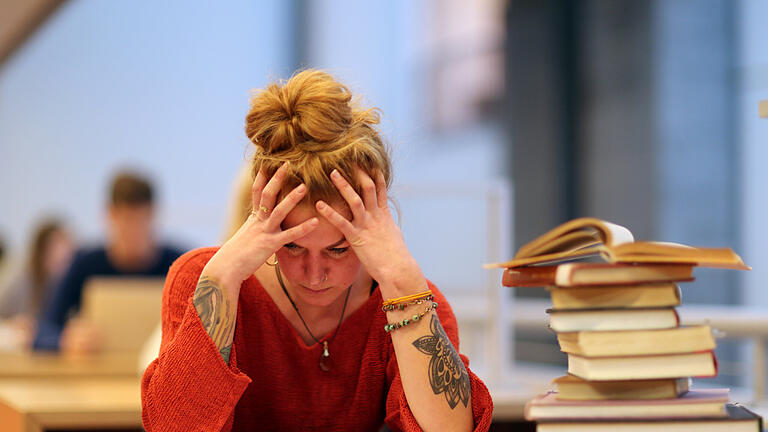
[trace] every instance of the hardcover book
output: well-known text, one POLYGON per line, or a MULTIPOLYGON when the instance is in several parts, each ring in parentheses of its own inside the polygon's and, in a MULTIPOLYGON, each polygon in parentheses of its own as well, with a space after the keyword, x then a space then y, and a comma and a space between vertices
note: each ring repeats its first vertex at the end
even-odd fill
POLYGON ((502 277, 502 285, 511 287, 520 286, 547 286, 554 285, 562 287, 624 285, 634 285, 658 282, 669 282, 692 281, 693 266, 688 264, 618 264, 596 263, 570 263, 557 266, 540 266, 509 268, 504 271, 502 277))
POLYGON ((625 380, 694 377, 713 377, 717 375, 717 364, 713 351, 677 354, 613 357, 585 357, 572 354, 568 354, 568 372, 585 380, 625 380))
POLYGON ((681 304, 681 295, 679 287, 674 282, 662 283, 631 285, 568 287, 551 286, 548 289, 554 308, 561 309, 606 308, 627 307, 631 308, 677 306, 681 304))
POLYGON ((711 327, 707 325, 696 325, 665 329, 645 330, 564 332, 557 335, 561 351, 568 353, 589 357, 600 357, 646 355, 671 354, 714 350, 716 346, 711 327))
POLYGON ((705 389, 703 390, 690 390, 679 398, 671 399, 613 400, 602 400, 580 401, 559 399, 556 392, 551 392, 538 396, 526 404, 525 411, 526 420, 567 419, 604 419, 683 418, 726 417, 725 405, 729 400, 729 389, 705 389))
POLYGON ((699 266, 728 268, 745 270, 750 268, 729 248, 703 248, 664 242, 635 242, 631 232, 626 228, 616 224, 595 218, 578 218, 562 224, 521 247, 512 260, 498 263, 488 264, 488 268, 509 268, 566 261, 585 256, 599 255, 606 261, 610 263, 632 262, 689 264, 699 266))
POLYGON ((589 330, 635 330, 676 328, 679 324, 679 317, 674 307, 666 308, 628 308, 606 309, 566 309, 562 310, 556 309, 548 309, 550 328, 557 332, 569 332, 589 330))
POLYGON ((558 399, 571 400, 607 400, 646 399, 666 399, 679 397, 688 391, 690 383, 690 378, 679 378, 643 380, 607 381, 589 381, 570 375, 565 375, 552 380, 556 387, 558 399))
POLYGON ((739 404, 727 404, 725 408, 727 415, 721 418, 690 418, 668 419, 626 419, 619 421, 604 420, 600 421, 549 421, 537 423, 537 432, 678 432, 762 432, 762 418, 739 404))

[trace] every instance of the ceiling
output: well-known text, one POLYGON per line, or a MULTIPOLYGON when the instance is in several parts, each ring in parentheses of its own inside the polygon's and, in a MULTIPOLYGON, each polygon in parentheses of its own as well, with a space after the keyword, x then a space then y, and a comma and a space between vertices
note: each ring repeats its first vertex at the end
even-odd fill
POLYGON ((0 0, 0 65, 8 59, 38 28, 65 0, 0 0))

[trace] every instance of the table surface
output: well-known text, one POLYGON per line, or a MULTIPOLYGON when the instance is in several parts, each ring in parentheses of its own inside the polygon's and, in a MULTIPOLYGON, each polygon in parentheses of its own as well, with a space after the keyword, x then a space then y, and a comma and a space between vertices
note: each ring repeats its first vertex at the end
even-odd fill
MULTIPOLYGON (((140 425, 140 397, 136 355, 111 353, 91 356, 71 357, 50 353, 16 352, 0 351, 0 418, 7 419, 8 409, 18 417, 46 427, 85 427, 77 422, 78 417, 109 423, 99 427, 128 427, 140 425)), ((512 385, 494 387, 489 385, 494 402, 494 420, 522 420, 525 402, 547 389, 552 378, 564 373, 560 369, 519 367, 512 372, 512 385)))
POLYGON ((0 423, 6 432, 36 432, 51 428, 83 429, 88 428, 139 428, 141 424, 141 407, 139 378, 84 378, 79 380, 65 379, 0 379, 0 423))
POLYGON ((125 377, 138 378, 138 355, 134 353, 107 353, 95 355, 81 356, 65 356, 54 353, 16 352, 0 351, 0 379, 17 378, 77 378, 100 377, 125 377))

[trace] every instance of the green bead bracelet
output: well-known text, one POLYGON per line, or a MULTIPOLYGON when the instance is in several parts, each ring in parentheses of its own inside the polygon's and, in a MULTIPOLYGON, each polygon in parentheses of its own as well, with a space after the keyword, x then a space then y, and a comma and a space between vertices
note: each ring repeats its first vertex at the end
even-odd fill
POLYGON ((422 312, 414 315, 410 318, 406 318, 398 322, 385 324, 384 329, 388 333, 406 326, 412 323, 420 320, 423 316, 431 311, 436 309, 438 306, 438 302, 433 302, 422 312))

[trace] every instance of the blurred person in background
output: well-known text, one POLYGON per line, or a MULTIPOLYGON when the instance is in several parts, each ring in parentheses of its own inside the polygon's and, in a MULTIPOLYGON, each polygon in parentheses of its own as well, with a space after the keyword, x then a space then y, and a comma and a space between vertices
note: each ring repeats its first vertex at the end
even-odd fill
POLYGON ((61 350, 65 352, 90 352, 99 350, 101 339, 100 331, 86 322, 70 319, 80 308, 84 285, 91 276, 164 276, 173 262, 182 252, 174 247, 158 244, 155 237, 155 214, 153 189, 149 181, 136 173, 122 172, 116 175, 111 183, 109 203, 107 209, 107 243, 103 246, 78 250, 71 264, 53 293, 38 322, 38 328, 33 347, 39 350, 61 350))
MULTIPOLYGON (((232 189, 230 201, 230 206, 224 228, 224 234, 221 242, 225 242, 232 237, 247 219, 250 214, 252 203, 251 189, 254 179, 252 166, 251 162, 247 161, 240 168, 232 185, 232 189)), ((158 323, 155 329, 143 345, 141 349, 137 366, 140 377, 149 365, 158 355, 162 339, 162 323, 158 323)))
POLYGON ((0 278, 2 278, 3 273, 4 275, 6 260, 6 248, 4 239, 0 236, 0 278))
POLYGON ((272 84, 254 96, 246 121, 246 134, 256 147, 248 212, 235 233, 220 248, 203 248, 187 253, 170 268, 163 295, 161 348, 142 378, 143 426, 149 431, 222 430, 380 430, 384 425, 393 430, 489 430, 493 404, 485 385, 468 368, 468 359, 458 353, 458 328, 454 314, 441 292, 424 278, 389 210, 387 192, 391 179, 391 160, 378 130, 379 111, 358 106, 345 86, 322 71, 306 70, 279 84, 272 84))
POLYGON ((38 225, 34 232, 26 261, 5 280, 4 286, 0 287, 0 319, 5 320, 14 328, 18 347, 29 347, 36 327, 35 320, 41 312, 42 307, 56 283, 58 283, 70 263, 74 249, 74 243, 71 235, 62 222, 56 219, 49 219, 38 225))

